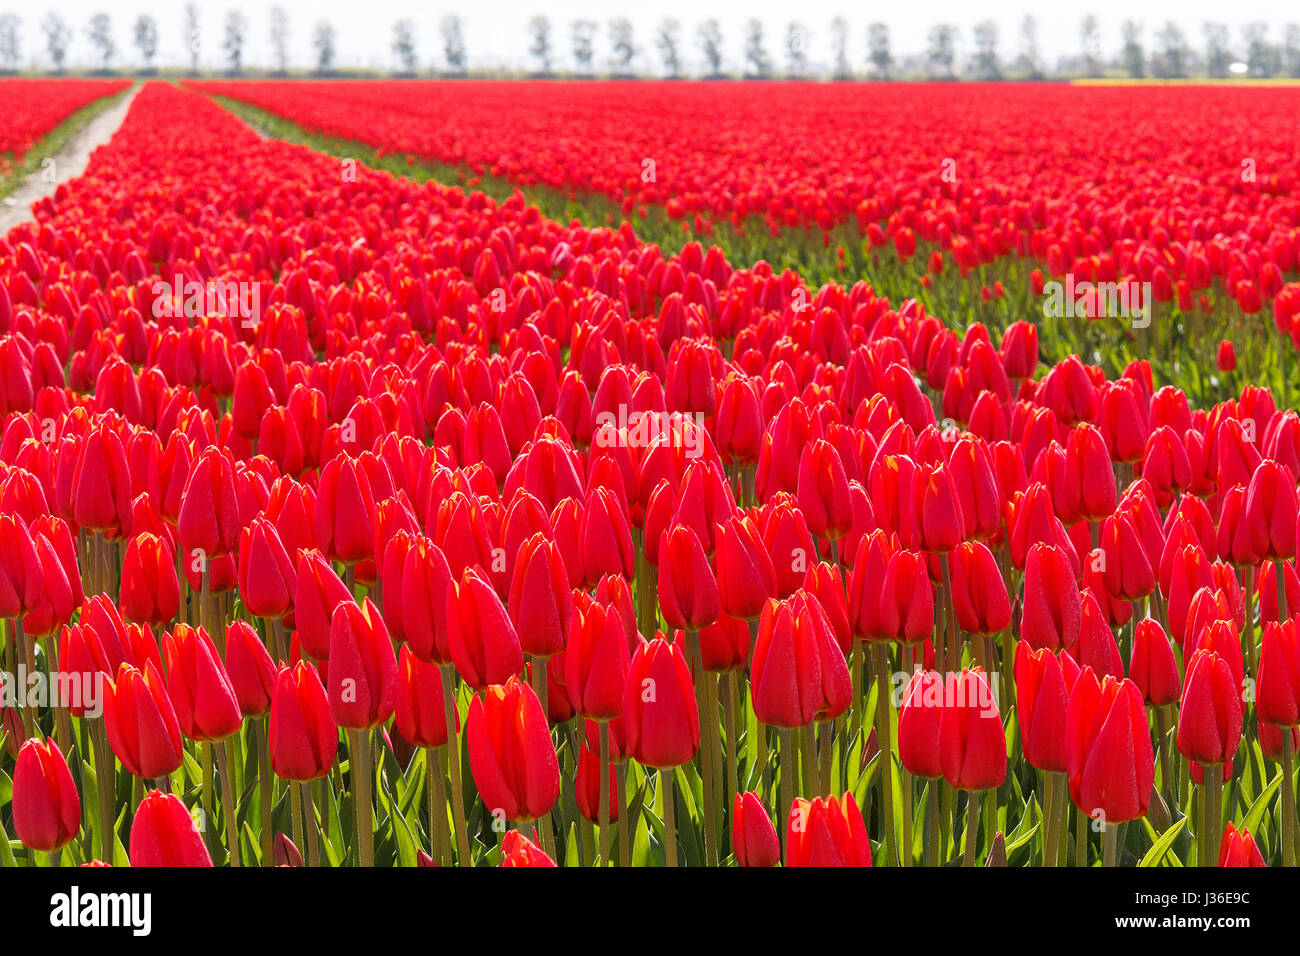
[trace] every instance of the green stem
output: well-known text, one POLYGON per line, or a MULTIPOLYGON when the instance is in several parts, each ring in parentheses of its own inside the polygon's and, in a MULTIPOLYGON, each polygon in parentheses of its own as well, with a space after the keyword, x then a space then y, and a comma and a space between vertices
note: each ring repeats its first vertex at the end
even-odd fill
POLYGON ((451 806, 460 866, 472 866, 466 823, 461 775, 458 735, 456 729, 455 690, 451 663, 440 666, 442 681, 445 723, 448 737, 448 762, 451 792, 451 806))
POLYGON ((369 731, 349 729, 348 733, 357 835, 358 865, 364 868, 371 868, 374 864, 374 833, 372 792, 372 760, 369 731))
POLYGON ((611 813, 609 787, 610 749, 609 726, 608 721, 599 721, 599 745, 600 749, 599 764, 599 832, 600 866, 606 867, 611 865, 610 850, 612 834, 610 820, 611 813))
POLYGON ((227 757, 226 741, 215 742, 214 748, 221 784, 221 796, 226 829, 226 839, 230 866, 236 868, 241 867, 240 844, 240 836, 237 824, 236 806, 227 757))
POLYGON ((675 768, 660 768, 658 772, 663 808, 664 838, 666 865, 674 868, 678 866, 675 824, 675 799, 673 789, 673 777, 675 773, 675 768))
POLYGON ((887 849, 885 866, 898 866, 897 838, 894 829, 894 806, 892 782, 892 742, 890 708, 890 689, 888 647, 883 643, 877 643, 875 647, 877 691, 876 711, 877 731, 879 747, 879 778, 881 785, 885 844, 887 849))
POLYGON ((981 791, 968 791, 968 802, 966 810, 966 822, 964 844, 963 867, 973 867, 975 863, 977 837, 979 829, 979 812, 981 791))

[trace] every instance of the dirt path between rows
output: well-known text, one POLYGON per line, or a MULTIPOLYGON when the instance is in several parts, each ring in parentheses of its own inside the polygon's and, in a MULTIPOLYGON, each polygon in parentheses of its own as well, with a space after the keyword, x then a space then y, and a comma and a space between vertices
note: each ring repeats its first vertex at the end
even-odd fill
POLYGON ((87 168, 91 154, 95 148, 108 141, 121 125, 131 104, 141 87, 137 85, 125 93, 121 100, 96 115, 84 126, 73 134, 61 151, 54 156, 55 182, 42 181, 40 169, 29 175, 27 180, 0 202, 0 236, 17 225, 32 218, 31 204, 55 192, 59 184, 81 175, 87 168))

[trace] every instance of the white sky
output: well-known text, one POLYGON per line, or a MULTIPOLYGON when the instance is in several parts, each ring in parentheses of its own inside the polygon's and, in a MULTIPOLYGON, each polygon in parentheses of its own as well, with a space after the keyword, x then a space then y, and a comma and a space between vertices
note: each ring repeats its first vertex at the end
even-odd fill
MULTIPOLYGON (((1000 24, 1000 54, 1007 60, 1017 51, 1018 24, 1029 11, 1038 19, 1040 52, 1049 64, 1080 49, 1079 20, 1090 11, 1102 22, 1102 49, 1108 56, 1120 47, 1120 23, 1130 17, 1146 25, 1144 40, 1150 49, 1151 34, 1170 18, 1181 26, 1195 48, 1203 45, 1202 25, 1207 19, 1229 23, 1233 44, 1240 44, 1240 25, 1253 20, 1268 22, 1272 41, 1280 40, 1285 22, 1300 21, 1300 5, 1294 0, 1255 0, 1240 7, 1217 0, 1087 0, 1079 4, 1020 0, 914 0, 910 3, 869 5, 838 0, 806 0, 796 5, 768 0, 659 0, 654 4, 621 0, 476 0, 454 7, 402 0, 279 0, 290 17, 290 59, 303 68, 315 61, 310 41, 312 26, 323 17, 332 21, 338 32, 336 66, 390 69, 396 64, 391 49, 393 21, 407 16, 415 22, 422 69, 443 66, 438 24, 447 12, 460 12, 471 66, 529 68, 527 22, 535 14, 549 15, 558 65, 571 66, 569 23, 576 18, 591 19, 601 24, 596 46, 597 68, 607 65, 610 52, 605 24, 611 17, 626 16, 636 27, 639 69, 649 72, 660 67, 652 42, 654 27, 666 15, 683 22, 683 58, 689 71, 701 67, 694 25, 711 16, 721 22, 725 51, 724 69, 739 71, 745 21, 756 16, 765 22, 768 52, 779 68, 784 62, 784 36, 789 21, 797 18, 809 31, 809 62, 829 62, 829 22, 840 14, 850 23, 849 58, 856 69, 864 68, 866 24, 879 18, 890 25, 895 57, 923 51, 930 26, 947 21, 960 27, 959 51, 969 51, 973 23, 988 17, 1000 24)), ((108 12, 112 18, 119 67, 139 63, 130 26, 141 12, 152 14, 159 24, 158 65, 188 65, 181 0, 59 0, 24 6, 13 0, 0 0, 0 11, 22 15, 22 57, 25 65, 49 66, 40 22, 53 10, 75 30, 68 63, 80 67, 95 62, 84 28, 94 12, 108 12)), ((246 66, 272 66, 268 2, 200 4, 200 63, 211 70, 225 66, 220 47, 227 11, 240 8, 249 22, 244 59, 246 66)))

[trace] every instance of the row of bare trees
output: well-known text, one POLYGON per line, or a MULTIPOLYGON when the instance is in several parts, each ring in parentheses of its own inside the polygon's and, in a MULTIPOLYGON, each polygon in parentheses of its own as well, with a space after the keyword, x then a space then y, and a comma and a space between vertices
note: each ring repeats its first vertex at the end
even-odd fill
MULTIPOLYGON (((1121 23, 1122 44, 1118 56, 1108 60, 1102 53, 1100 21, 1090 13, 1080 21, 1078 54, 1060 57, 1051 73, 1096 76, 1117 71, 1137 78, 1226 77, 1235 72, 1257 77, 1300 76, 1300 25, 1287 23, 1275 41, 1265 21, 1243 24, 1236 38, 1224 22, 1206 22, 1202 28, 1202 43, 1196 47, 1173 20, 1153 29, 1149 50, 1144 41, 1145 25, 1132 19, 1121 23)), ((846 18, 836 17, 829 24, 829 61, 817 65, 818 72, 845 80, 858 74, 860 64, 871 78, 925 75, 936 78, 955 78, 959 73, 990 81, 1015 76, 1039 80, 1050 72, 1039 51, 1038 26, 1033 16, 1025 16, 1018 26, 1015 53, 1003 55, 997 22, 983 19, 971 29, 971 48, 963 54, 960 28, 946 22, 930 28, 924 53, 894 57, 889 26, 881 21, 867 25, 862 61, 852 53, 852 30, 846 18)), ((602 32, 598 21, 577 18, 568 25, 569 61, 560 51, 549 17, 536 15, 527 24, 531 64, 538 75, 570 74, 589 77, 597 72, 596 43, 602 32)), ((744 27, 742 74, 753 77, 808 75, 811 29, 795 20, 784 27, 783 71, 769 51, 764 21, 751 18, 744 27)), ((668 17, 657 24, 650 42, 663 73, 677 78, 687 74, 688 39, 682 22, 668 17)), ((616 76, 636 75, 642 49, 630 20, 620 16, 605 23, 609 72, 616 76)), ((701 66, 696 75, 719 77, 724 74, 723 34, 718 19, 707 19, 695 25, 693 38, 701 66)), ((230 73, 242 73, 249 23, 240 9, 230 9, 221 23, 219 47, 230 73)), ((393 23, 391 49, 399 73, 412 76, 422 69, 416 22, 405 17, 393 23)), ((447 14, 438 26, 444 71, 461 76, 469 69, 461 17, 447 14)), ((84 29, 99 68, 106 71, 119 61, 110 15, 96 12, 84 29)), ((45 50, 56 72, 63 71, 74 30, 55 12, 41 22, 45 50)), ((330 20, 321 19, 312 28, 313 70, 327 74, 335 68, 338 34, 330 20)), ((281 5, 269 11, 270 40, 275 72, 286 74, 290 70, 289 17, 281 5)), ((0 70, 15 71, 21 63, 20 16, 0 13, 0 70)), ((157 21, 143 13, 132 24, 131 37, 145 71, 152 70, 159 47, 157 21)), ((191 70, 198 71, 203 36, 197 3, 185 6, 184 38, 191 70)))

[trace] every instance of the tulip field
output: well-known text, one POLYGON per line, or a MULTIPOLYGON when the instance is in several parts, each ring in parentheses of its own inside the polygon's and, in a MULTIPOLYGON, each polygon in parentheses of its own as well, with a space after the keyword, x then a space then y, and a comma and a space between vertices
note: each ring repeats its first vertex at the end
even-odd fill
MULTIPOLYGON (((1295 137, 1300 88, 1117 87, 772 83, 144 82, 115 136, 0 240, 0 867, 1294 867, 1300 850, 1295 778, 1300 735, 1300 414, 1300 164, 1295 137)), ((18 155, 80 106, 123 89, 116 81, 0 81, 48 85, 0 144, 18 155)))

